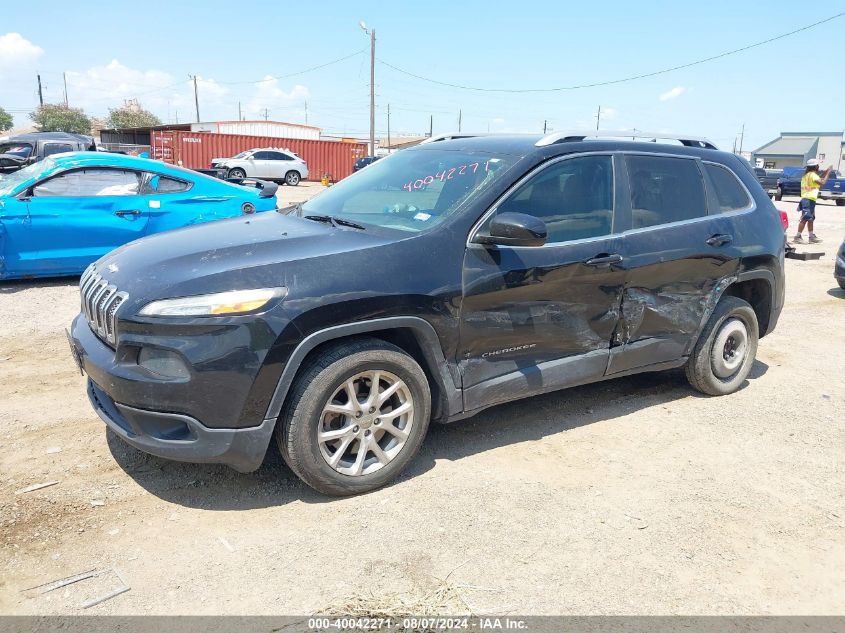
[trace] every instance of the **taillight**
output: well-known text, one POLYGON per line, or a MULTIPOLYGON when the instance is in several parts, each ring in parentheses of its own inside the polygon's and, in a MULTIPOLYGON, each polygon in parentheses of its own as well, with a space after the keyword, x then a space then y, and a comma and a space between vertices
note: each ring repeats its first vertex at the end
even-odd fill
POLYGON ((782 223, 784 230, 787 230, 789 225, 788 219, 788 215, 786 211, 780 210, 781 223, 782 223))

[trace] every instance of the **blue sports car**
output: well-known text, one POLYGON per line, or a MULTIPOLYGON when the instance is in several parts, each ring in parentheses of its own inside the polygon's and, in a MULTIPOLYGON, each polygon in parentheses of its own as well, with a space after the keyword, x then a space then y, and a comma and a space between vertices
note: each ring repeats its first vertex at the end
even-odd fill
POLYGON ((54 155, 16 172, 0 177, 0 279, 73 275, 80 274, 91 263, 118 246, 150 234, 213 220, 276 209, 276 185, 255 180, 253 187, 235 184, 153 160, 100 152, 75 152, 54 155))

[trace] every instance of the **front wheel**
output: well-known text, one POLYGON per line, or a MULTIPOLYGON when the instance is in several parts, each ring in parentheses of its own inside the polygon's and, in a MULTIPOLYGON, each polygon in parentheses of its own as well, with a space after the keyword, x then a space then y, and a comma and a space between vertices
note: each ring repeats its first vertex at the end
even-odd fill
POLYGON ((726 395, 737 391, 747 376, 756 357, 759 331, 756 315, 752 307, 744 300, 731 296, 723 296, 719 302, 701 334, 685 367, 687 377, 691 385, 698 390, 709 395, 726 395))
POLYGON ((363 339, 341 344, 321 352, 306 365, 293 386, 276 431, 277 444, 286 463, 309 486, 327 495, 344 496, 371 491, 389 483, 412 461, 425 436, 430 419, 431 397, 426 375, 415 360, 398 347, 377 339, 363 339))
POLYGON ((290 186, 294 186, 298 185, 301 179, 300 174, 295 171, 289 171, 285 176, 285 183, 290 186))
POLYGON ((246 173, 244 169, 238 168, 234 168, 228 171, 228 178, 241 179, 246 178, 246 173))
POLYGON ((781 187, 777 187, 774 197, 776 201, 781 201, 783 196, 783 191, 781 187))

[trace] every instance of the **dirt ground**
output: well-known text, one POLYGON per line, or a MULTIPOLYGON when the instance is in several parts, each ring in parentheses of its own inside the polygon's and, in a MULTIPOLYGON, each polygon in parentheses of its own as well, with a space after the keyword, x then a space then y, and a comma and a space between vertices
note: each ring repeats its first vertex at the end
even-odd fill
MULTIPOLYGON (((139 453, 109 433, 87 403, 83 379, 74 368, 63 331, 78 309, 76 280, 0 284, 0 614, 82 613, 81 604, 122 584, 114 571, 40 595, 23 589, 86 571, 116 569, 130 590, 83 612, 102 614, 306 614, 326 610, 384 611, 406 602, 434 612, 494 614, 845 614, 845 327, 845 295, 832 278, 833 258, 845 231, 845 209, 821 203, 817 231, 825 240, 821 261, 787 261, 788 299, 777 330, 763 340, 748 383, 735 395, 712 399, 695 394, 678 371, 624 378, 497 407, 464 422, 432 428, 419 457, 396 484, 371 494, 343 500, 323 498, 300 483, 273 454, 256 474, 239 474, 225 467, 173 463, 139 453), (16 494, 30 485, 54 481, 59 483, 33 492, 16 494)), ((284 201, 320 190, 319 185, 280 189, 284 201)), ((795 200, 778 203, 796 223, 795 200)))

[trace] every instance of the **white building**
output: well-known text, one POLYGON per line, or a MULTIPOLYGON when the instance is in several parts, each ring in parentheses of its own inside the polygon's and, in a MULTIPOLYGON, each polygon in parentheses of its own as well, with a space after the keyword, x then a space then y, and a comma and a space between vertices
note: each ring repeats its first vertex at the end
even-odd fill
POLYGON ((824 168, 830 166, 839 171, 845 166, 845 144, 843 144, 843 131, 835 132, 784 132, 777 138, 752 152, 753 158, 752 162, 755 166, 774 169, 781 169, 787 166, 802 166, 809 160, 814 158, 819 160, 824 168))
POLYGON ((192 123, 190 128, 191 132, 210 132, 222 134, 258 136, 293 139, 320 140, 321 128, 299 124, 276 121, 256 120, 249 121, 224 121, 200 123, 192 123))

